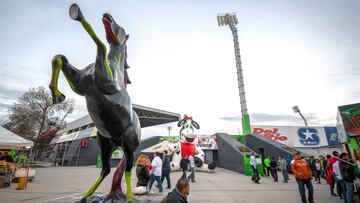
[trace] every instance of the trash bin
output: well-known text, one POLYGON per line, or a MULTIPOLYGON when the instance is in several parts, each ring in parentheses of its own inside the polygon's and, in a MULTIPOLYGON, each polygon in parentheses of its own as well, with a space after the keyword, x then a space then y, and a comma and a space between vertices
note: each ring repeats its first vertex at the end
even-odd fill
POLYGON ((101 155, 99 155, 101 154, 97 155, 96 166, 96 168, 102 168, 102 164, 101 155))

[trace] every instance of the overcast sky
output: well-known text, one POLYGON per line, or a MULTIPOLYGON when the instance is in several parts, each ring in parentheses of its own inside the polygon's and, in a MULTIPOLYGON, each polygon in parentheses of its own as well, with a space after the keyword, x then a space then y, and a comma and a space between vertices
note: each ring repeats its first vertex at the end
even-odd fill
MULTIPOLYGON (((128 43, 128 62, 131 68, 127 71, 133 83, 127 87, 133 103, 191 116, 202 126, 197 134, 211 134, 217 132, 237 133, 241 129, 239 96, 231 32, 228 27, 218 27, 216 16, 220 13, 230 12, 237 14, 239 21, 238 27, 240 48, 248 110, 253 125, 303 125, 301 118, 292 112, 292 106, 299 105, 310 125, 335 125, 336 121, 337 106, 347 104, 360 102, 360 89, 357 85, 360 77, 360 1, 348 0, 257 1, 223 0, 215 1, 187 0, 177 1, 161 0, 71 1, 54 1, 2 0, 0 4, 0 115, 6 115, 6 109, 23 93, 31 87, 48 86, 51 72, 51 59, 56 54, 64 54, 72 65, 80 69, 95 61, 96 46, 80 24, 70 19, 68 9, 72 2, 78 3, 85 17, 101 39, 105 42, 105 34, 101 19, 103 13, 109 12, 130 36, 128 43)), ((68 117, 68 121, 79 118, 87 114, 84 99, 72 92, 61 74, 59 88, 67 97, 76 99, 76 111, 68 117)), ((143 129, 143 136, 167 135, 167 124, 143 129)), ((172 134, 178 134, 179 129, 174 124, 172 134)))

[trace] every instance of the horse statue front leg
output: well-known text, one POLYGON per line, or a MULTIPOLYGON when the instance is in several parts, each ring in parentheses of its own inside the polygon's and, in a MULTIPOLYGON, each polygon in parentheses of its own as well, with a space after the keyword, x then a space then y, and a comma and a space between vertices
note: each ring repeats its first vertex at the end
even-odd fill
MULTIPOLYGON (((108 139, 102 136, 98 130, 97 137, 97 139, 99 144, 101 153, 102 169, 100 175, 96 181, 95 182, 82 197, 82 198, 79 203, 85 203, 87 202, 87 198, 91 196, 93 194, 104 179, 110 172, 111 168, 110 162, 110 158, 113 151, 113 147, 108 139)), ((121 179, 120 182, 121 184, 121 179)))

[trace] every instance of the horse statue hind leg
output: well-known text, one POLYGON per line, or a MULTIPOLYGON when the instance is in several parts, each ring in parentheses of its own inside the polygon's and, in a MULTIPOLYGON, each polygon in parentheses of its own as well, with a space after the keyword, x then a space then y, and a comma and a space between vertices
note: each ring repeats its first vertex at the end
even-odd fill
POLYGON ((58 88, 58 78, 60 73, 60 69, 62 71, 66 79, 72 90, 78 94, 83 95, 85 90, 85 89, 81 82, 82 75, 81 71, 80 71, 71 65, 68 61, 65 56, 61 55, 55 55, 52 60, 52 74, 49 86, 50 89, 52 94, 53 104, 57 104, 60 103, 66 99, 65 95, 60 92, 58 88))

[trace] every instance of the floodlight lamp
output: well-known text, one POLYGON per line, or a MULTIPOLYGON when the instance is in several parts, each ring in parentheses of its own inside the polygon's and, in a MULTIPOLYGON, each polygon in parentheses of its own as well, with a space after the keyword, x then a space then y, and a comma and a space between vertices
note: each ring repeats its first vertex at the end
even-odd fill
POLYGON ((298 106, 296 105, 297 106, 293 106, 292 108, 294 112, 295 113, 301 112, 300 111, 300 110, 298 106))

